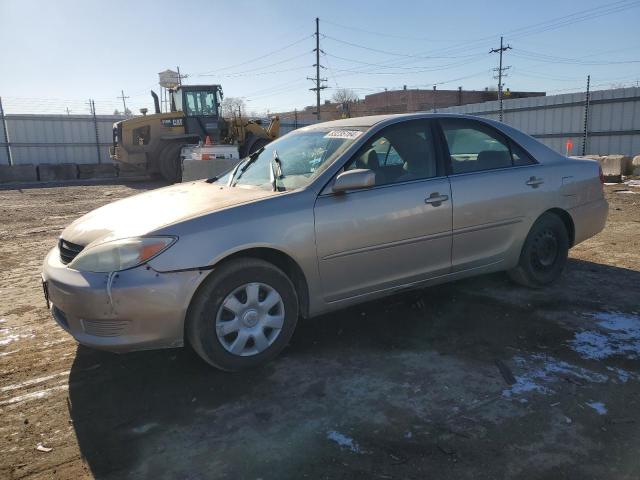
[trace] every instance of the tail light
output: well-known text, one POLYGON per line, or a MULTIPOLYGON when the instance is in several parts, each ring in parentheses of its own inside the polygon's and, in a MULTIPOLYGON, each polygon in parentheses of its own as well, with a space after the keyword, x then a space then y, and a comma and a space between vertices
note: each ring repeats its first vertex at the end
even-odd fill
POLYGON ((604 185, 605 181, 605 179, 602 168, 603 167, 599 166, 599 178, 602 185, 604 185))

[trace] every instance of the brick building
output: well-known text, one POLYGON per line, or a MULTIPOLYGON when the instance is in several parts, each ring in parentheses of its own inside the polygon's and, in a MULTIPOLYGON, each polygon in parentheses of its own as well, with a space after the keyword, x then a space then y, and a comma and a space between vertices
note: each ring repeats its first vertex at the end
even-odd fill
MULTIPOLYGON (((424 111, 431 111, 451 106, 479 103, 493 100, 497 100, 497 92, 493 90, 462 90, 461 87, 455 90, 409 89, 405 88, 401 90, 385 91, 367 95, 361 100, 349 103, 346 109, 341 105, 326 100, 321 106, 321 120, 325 121, 349 116, 353 117, 371 115, 391 113, 406 113, 424 111)), ((283 112, 279 114, 283 120, 288 122, 294 120, 296 116, 299 123, 309 123, 316 120, 316 106, 309 106, 297 112, 283 112)), ((546 92, 519 92, 506 90, 503 98, 519 98, 539 96, 545 96, 546 92)))

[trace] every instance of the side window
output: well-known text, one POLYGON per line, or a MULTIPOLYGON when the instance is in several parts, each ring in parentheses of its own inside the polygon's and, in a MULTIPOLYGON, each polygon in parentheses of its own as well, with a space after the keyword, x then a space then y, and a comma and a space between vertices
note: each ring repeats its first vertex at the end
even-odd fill
POLYGON ((150 126, 148 125, 134 129, 132 133, 133 139, 133 145, 148 145, 150 138, 150 126))
POLYGON ((376 178, 376 185, 382 185, 429 178, 437 176, 436 158, 431 130, 429 122, 421 121, 411 121, 390 126, 384 129, 366 143, 344 169, 369 169, 375 172, 376 178))
POLYGON ((511 152, 508 144, 505 139, 491 129, 477 122, 467 120, 449 119, 443 119, 441 123, 451 157, 452 173, 464 173, 508 167, 512 166, 511 152))
POLYGON ((527 153, 520 147, 514 143, 510 142, 511 151, 513 160, 513 166, 524 166, 534 164, 536 163, 531 156, 527 153))

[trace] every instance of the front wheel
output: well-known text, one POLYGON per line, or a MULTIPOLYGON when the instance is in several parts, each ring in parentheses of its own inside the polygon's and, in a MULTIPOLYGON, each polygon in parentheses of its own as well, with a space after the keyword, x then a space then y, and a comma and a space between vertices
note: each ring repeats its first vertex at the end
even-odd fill
POLYGON ((159 168, 160 173, 164 179, 171 183, 178 183, 181 179, 181 174, 180 153, 183 145, 173 144, 164 148, 160 155, 158 168, 159 168))
POLYGON ((565 265, 568 256, 569 242, 567 230, 563 222, 558 216, 551 213, 544 213, 533 225, 525 241, 517 267, 508 272, 511 279, 519 284, 534 288, 540 288, 553 282, 559 277, 565 265))
POLYGON ((259 366, 275 358, 288 343, 296 327, 298 315, 298 300, 294 286, 286 274, 272 264, 259 259, 245 258, 230 261, 215 269, 196 294, 189 310, 187 321, 187 336, 194 350, 208 363, 222 370, 233 371, 259 366))

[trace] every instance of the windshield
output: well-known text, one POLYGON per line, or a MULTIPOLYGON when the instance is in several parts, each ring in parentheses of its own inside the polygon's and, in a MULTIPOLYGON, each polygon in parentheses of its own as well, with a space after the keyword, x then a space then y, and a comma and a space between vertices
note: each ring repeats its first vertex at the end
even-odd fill
POLYGON ((266 145, 264 149, 241 162, 238 168, 223 177, 220 181, 225 182, 232 186, 251 188, 260 188, 283 191, 304 187, 308 184, 340 155, 363 133, 362 129, 350 127, 341 129, 327 129, 300 130, 292 132, 266 145))

